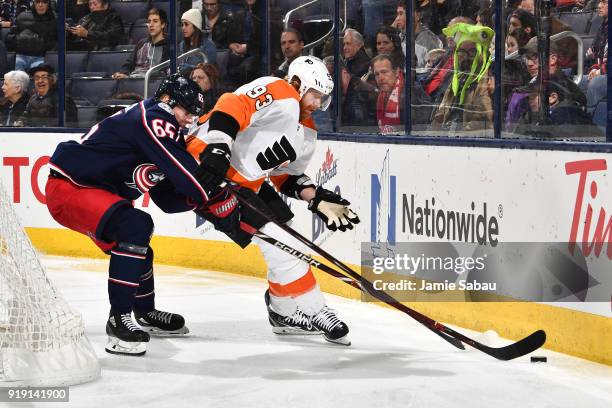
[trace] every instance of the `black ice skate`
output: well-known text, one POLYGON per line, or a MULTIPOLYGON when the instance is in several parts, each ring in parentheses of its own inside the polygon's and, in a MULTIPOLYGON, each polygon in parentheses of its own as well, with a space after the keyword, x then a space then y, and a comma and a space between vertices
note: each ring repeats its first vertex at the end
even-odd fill
POLYGON ((266 290, 265 295, 265 299, 270 323, 272 327, 272 331, 276 334, 305 335, 312 335, 321 334, 322 332, 313 326, 311 322, 311 317, 304 314, 301 310, 297 309, 293 315, 289 316, 283 316, 273 311, 270 307, 270 298, 269 291, 266 290))
POLYGON ((134 314, 137 323, 141 326, 143 330, 154 336, 164 337, 165 336, 178 336, 187 334, 189 331, 185 324, 185 320, 181 315, 168 312, 164 312, 155 309, 148 312, 141 312, 134 309, 134 314))
POLYGON ((330 342, 350 346, 351 343, 347 335, 349 331, 348 326, 338 318, 334 310, 326 306, 324 306, 316 315, 312 317, 312 325, 323 333, 325 339, 330 342))
POLYGON ((133 321, 130 313, 122 314, 114 312, 112 308, 106 326, 106 332, 108 336, 108 342, 105 349, 108 353, 116 354, 140 356, 145 354, 147 346, 147 342, 149 342, 150 338, 149 334, 140 329, 133 321))

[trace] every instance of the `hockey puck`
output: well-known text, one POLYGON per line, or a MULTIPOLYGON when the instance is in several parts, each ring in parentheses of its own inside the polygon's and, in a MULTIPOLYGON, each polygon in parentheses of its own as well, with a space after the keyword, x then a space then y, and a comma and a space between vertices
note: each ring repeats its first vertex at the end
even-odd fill
POLYGON ((532 356, 531 358, 531 362, 533 363, 540 362, 547 362, 547 357, 541 356, 532 356))

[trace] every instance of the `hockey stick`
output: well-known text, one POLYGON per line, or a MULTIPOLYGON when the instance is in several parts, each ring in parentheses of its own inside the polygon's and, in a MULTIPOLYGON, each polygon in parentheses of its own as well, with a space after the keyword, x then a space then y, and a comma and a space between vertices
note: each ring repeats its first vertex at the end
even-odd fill
POLYGON ((326 265, 316 261, 307 255, 278 241, 260 232, 256 233, 258 237, 273 245, 277 246, 285 251, 333 276, 337 277, 346 283, 365 291, 380 300, 410 316, 452 344, 456 347, 463 349, 461 341, 497 359, 508 361, 532 352, 539 348, 545 343, 546 335, 543 330, 538 330, 518 341, 509 345, 497 348, 487 346, 460 333, 422 314, 411 308, 400 303, 384 292, 375 291, 368 288, 373 288, 372 284, 343 263, 303 236, 285 224, 277 223, 255 205, 237 189, 233 189, 238 199, 258 214, 276 225, 346 273, 348 276, 342 274, 326 265))

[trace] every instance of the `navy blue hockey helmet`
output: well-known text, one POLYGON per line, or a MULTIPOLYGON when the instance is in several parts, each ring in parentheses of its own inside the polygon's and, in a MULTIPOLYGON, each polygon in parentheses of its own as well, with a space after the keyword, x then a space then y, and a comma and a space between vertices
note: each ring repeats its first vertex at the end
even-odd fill
POLYGON ((204 115, 204 95, 197 83, 190 79, 177 74, 171 74, 161 83, 155 95, 155 99, 159 99, 165 94, 171 98, 166 103, 172 107, 178 105, 182 107, 190 113, 199 116, 204 115))

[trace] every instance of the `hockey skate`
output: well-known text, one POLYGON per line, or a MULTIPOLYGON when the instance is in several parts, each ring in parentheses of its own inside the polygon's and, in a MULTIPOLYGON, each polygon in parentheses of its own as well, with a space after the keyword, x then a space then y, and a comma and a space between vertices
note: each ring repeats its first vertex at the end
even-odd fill
POLYGON ((349 331, 348 326, 337 317, 335 310, 328 307, 324 306, 318 313, 311 318, 312 325, 323 333, 325 339, 330 342, 348 346, 350 346, 351 342, 347 335, 349 331))
POLYGON ((314 327, 311 322, 311 318, 298 309, 290 316, 283 316, 273 311, 270 306, 270 298, 269 291, 266 289, 265 296, 265 300, 270 324, 271 324, 273 333, 283 335, 311 335, 322 334, 322 332, 314 327))
POLYGON ((111 309, 106 326, 106 332, 108 336, 108 342, 105 349, 108 353, 115 354, 140 356, 145 354, 148 343, 150 339, 149 334, 140 329, 133 321, 130 313, 121 314, 115 312, 111 309))
POLYGON ((189 333, 188 329, 185 325, 185 320, 181 315, 168 312, 165 312, 154 309, 152 311, 146 312, 141 312, 137 310, 134 310, 134 314, 136 321, 141 327, 141 329, 153 336, 163 337, 176 336, 180 336, 189 333))

